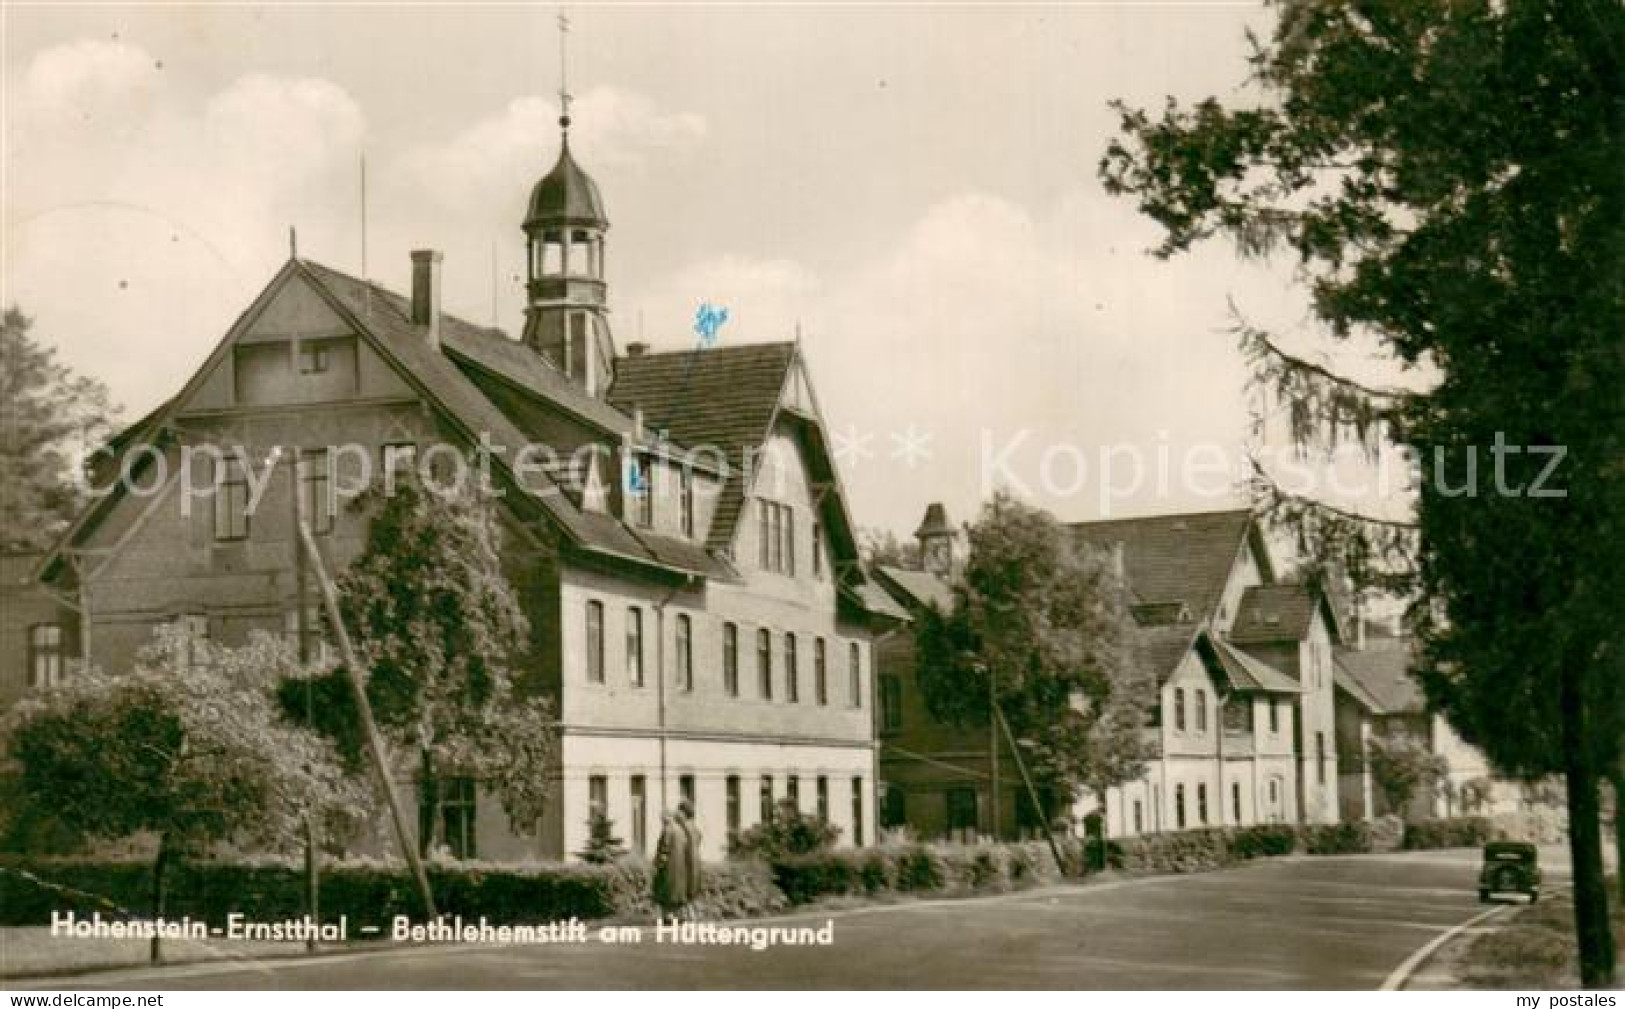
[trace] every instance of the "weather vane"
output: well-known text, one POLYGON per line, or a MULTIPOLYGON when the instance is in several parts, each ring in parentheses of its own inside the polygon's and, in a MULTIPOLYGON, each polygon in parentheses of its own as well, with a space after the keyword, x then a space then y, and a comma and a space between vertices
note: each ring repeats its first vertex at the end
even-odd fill
POLYGON ((561 113, 560 118, 560 126, 565 129, 569 128, 571 121, 569 108, 573 98, 568 89, 567 37, 570 30, 570 23, 567 15, 562 8, 557 16, 559 39, 560 63, 560 83, 559 96, 561 113))

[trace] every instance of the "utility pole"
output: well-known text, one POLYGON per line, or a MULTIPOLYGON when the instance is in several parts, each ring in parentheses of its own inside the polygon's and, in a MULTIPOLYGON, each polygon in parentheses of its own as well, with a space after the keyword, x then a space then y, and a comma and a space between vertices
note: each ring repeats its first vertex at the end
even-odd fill
MULTIPOLYGON (((299 541, 299 532, 306 524, 302 479, 302 450, 296 446, 292 451, 289 478, 293 534, 290 538, 293 552, 295 589, 297 651, 300 668, 305 671, 305 714, 307 727, 314 731, 312 686, 308 674, 308 667, 311 659, 309 643, 310 627, 306 591, 304 554, 299 541)), ((305 842, 304 862, 307 912, 312 922, 319 924, 319 884, 315 821, 308 807, 304 814, 305 842)), ((306 940, 307 950, 314 952, 318 943, 313 934, 306 940)))
POLYGON ((366 693, 364 679, 349 636, 339 612, 336 592, 307 523, 300 522, 298 532, 320 593, 327 618, 332 628, 350 682, 379 789, 389 808, 396 838, 411 869, 424 910, 430 919, 436 918, 437 914, 425 870, 416 846, 407 834, 405 821, 390 773, 383 746, 366 693))
POLYGON ((1005 736, 1009 742, 1028 796, 1033 808, 1042 819, 1045 836, 1059 871, 1062 875, 1066 875, 1066 865, 1048 819, 1048 811, 1044 809, 1028 772, 1025 761, 1021 755, 1019 746, 1000 710, 995 706, 993 713, 997 724, 1003 728, 1005 736))
POLYGON ((989 686, 989 752, 991 785, 990 820, 992 835, 995 842, 1000 840, 1000 801, 999 730, 999 711, 996 692, 996 673, 990 664, 984 668, 988 670, 989 686))

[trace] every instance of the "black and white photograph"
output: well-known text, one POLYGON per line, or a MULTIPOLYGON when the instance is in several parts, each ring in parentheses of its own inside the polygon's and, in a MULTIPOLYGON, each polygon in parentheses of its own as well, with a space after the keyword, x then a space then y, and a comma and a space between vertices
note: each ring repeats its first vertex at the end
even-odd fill
POLYGON ((1619 1009, 1625 952, 1625 0, 1082 0, 1078 2, 2 2, 0 6, 0 981, 8 1006, 200 1006, 269 991, 386 1005, 384 992, 602 990, 1250 992, 1428 992, 1428 1000, 1519 1009, 1619 1009))

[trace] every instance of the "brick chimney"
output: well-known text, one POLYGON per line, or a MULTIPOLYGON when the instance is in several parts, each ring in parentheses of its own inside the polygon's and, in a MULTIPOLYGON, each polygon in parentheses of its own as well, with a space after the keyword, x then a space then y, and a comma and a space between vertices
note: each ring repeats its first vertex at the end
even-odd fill
POLYGON ((412 281, 411 320, 413 324, 426 327, 426 339, 430 346, 438 349, 440 342, 441 299, 441 262, 444 254, 435 250, 416 250, 411 253, 413 268, 412 281))

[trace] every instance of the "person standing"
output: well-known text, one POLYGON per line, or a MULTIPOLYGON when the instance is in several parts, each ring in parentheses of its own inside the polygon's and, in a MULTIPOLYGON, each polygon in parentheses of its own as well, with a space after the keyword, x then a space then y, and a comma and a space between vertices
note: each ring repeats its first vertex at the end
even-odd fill
POLYGON ((687 887, 688 897, 691 902, 700 899, 703 894, 703 880, 702 865, 700 853, 702 836, 691 801, 685 798, 679 802, 678 812, 687 840, 687 887))
POLYGON ((692 900, 691 884, 694 873, 691 867, 691 844, 690 837, 680 807, 678 811, 668 813, 664 819, 655 857, 652 884, 654 902, 662 913, 674 915, 692 900))

